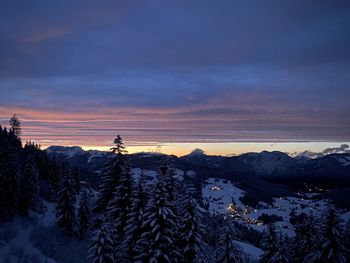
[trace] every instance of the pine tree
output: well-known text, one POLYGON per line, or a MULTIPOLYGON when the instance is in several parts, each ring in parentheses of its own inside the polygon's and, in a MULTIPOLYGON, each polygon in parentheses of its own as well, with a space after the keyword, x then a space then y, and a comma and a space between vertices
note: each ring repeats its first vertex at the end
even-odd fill
POLYGON ((76 194, 74 190, 74 184, 73 184, 70 172, 67 167, 64 167, 61 176, 61 185, 58 198, 57 209, 57 219, 58 217, 57 223, 64 231, 68 236, 72 236, 74 227, 76 222, 75 213, 75 208, 74 206, 76 198, 76 194))
POLYGON ((350 262, 350 220, 349 220, 346 225, 345 228, 344 236, 346 252, 348 262, 350 262))
POLYGON ((227 218, 228 221, 221 229, 217 247, 215 251, 217 261, 215 262, 222 263, 236 263, 245 262, 245 256, 243 252, 234 242, 234 237, 236 236, 236 232, 234 228, 233 227, 232 222, 228 219, 227 218))
POLYGON ((142 174, 137 184, 134 182, 132 189, 131 201, 132 201, 131 205, 131 209, 127 215, 127 223, 124 231, 125 233, 123 241, 121 245, 121 249, 125 252, 125 256, 128 261, 132 261, 132 259, 136 257, 139 253, 137 245, 137 242, 142 233, 142 226, 144 215, 146 203, 146 198, 144 186, 144 179, 142 174))
POLYGON ((125 230, 127 226, 128 215, 130 212, 132 204, 132 189, 133 179, 130 172, 130 168, 126 165, 123 169, 123 172, 121 173, 119 181, 114 190, 112 199, 109 203, 106 210, 107 220, 113 223, 113 233, 112 237, 114 244, 117 259, 125 258, 125 251, 121 248, 121 244, 124 239, 125 235, 125 230))
POLYGON ((322 230, 324 234, 324 237, 321 254, 321 262, 335 263, 339 263, 346 262, 346 250, 343 244, 344 240, 342 240, 342 235, 343 231, 342 222, 339 217, 335 209, 330 208, 325 217, 325 220, 323 224, 322 230))
POLYGON ((28 153, 24 161, 24 166, 23 171, 20 177, 19 184, 19 198, 18 209, 21 214, 26 214, 29 208, 36 209, 38 206, 39 198, 38 200, 39 190, 39 174, 36 167, 34 158, 28 153))
POLYGON ((115 260, 114 253, 114 245, 112 239, 110 235, 110 229, 108 224, 104 223, 102 223, 99 230, 97 231, 93 240, 93 242, 89 249, 89 257, 92 263, 113 263, 118 262, 115 260))
POLYGON ((183 250, 181 262, 186 262, 190 263, 197 262, 207 262, 208 260, 206 251, 207 249, 207 244, 205 243, 203 234, 204 232, 204 226, 201 221, 202 221, 202 215, 199 209, 198 202, 193 197, 195 191, 191 184, 187 183, 184 185, 186 189, 185 194, 185 198, 183 207, 183 211, 181 214, 181 222, 180 226, 181 238, 181 242, 183 250))
POLYGON ((138 241, 138 247, 141 247, 142 249, 136 259, 140 261, 155 262, 171 262, 174 257, 178 257, 174 248, 174 232, 177 227, 175 221, 175 214, 169 201, 169 194, 166 188, 164 177, 162 175, 158 176, 154 191, 151 196, 147 204, 145 211, 143 227, 144 231, 138 241))
POLYGON ((0 131, 0 212, 0 220, 5 219, 12 219, 16 212, 17 207, 18 187, 17 183, 20 173, 19 169, 20 165, 19 158, 21 147, 21 142, 13 133, 1 128, 0 131))
POLYGON ((115 189, 119 182, 120 177, 124 170, 125 160, 124 154, 126 151, 121 137, 118 134, 117 137, 114 141, 115 146, 111 148, 112 152, 116 154, 116 155, 108 164, 102 176, 101 181, 99 188, 99 194, 97 202, 95 207, 93 211, 98 214, 104 213, 109 203, 113 197, 113 193, 115 189))
POLYGON ((9 122, 11 127, 11 129, 15 135, 19 138, 21 134, 21 123, 17 117, 14 113, 9 122))
POLYGON ((161 177, 163 175, 166 186, 165 186, 168 192, 169 196, 169 200, 170 202, 174 202, 176 198, 176 186, 177 186, 175 178, 175 168, 168 158, 166 158, 161 161, 159 170, 161 177))
POLYGON ((82 192, 79 204, 78 211, 79 227, 78 234, 80 238, 84 238, 88 229, 91 216, 91 214, 88 196, 86 187, 84 188, 82 192))
POLYGON ((264 243, 265 243, 265 252, 261 260, 262 263, 287 263, 291 262, 289 252, 285 246, 286 240, 282 237, 281 233, 277 233, 274 226, 269 224, 267 236, 264 243))
POLYGON ((311 217, 305 214, 301 214, 296 220, 296 224, 295 229, 296 235, 293 248, 294 250, 293 254, 293 258, 296 263, 305 263, 314 261, 319 257, 319 253, 317 253, 318 249, 317 249, 319 241, 315 239, 317 231, 315 223, 311 217))

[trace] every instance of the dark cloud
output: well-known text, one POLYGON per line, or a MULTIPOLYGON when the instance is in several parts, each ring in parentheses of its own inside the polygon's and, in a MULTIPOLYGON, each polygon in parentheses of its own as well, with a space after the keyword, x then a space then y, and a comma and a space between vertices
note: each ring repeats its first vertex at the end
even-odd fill
MULTIPOLYGON (((157 120, 152 126, 170 125, 165 120, 174 120, 181 124, 191 140, 195 138, 213 140, 216 134, 224 140, 249 137, 253 139, 318 140, 345 141, 349 139, 349 119, 350 76, 348 72, 350 67, 350 5, 348 1, 321 1, 317 4, 304 1, 195 1, 176 2, 150 1, 145 2, 125 1, 33 1, 22 2, 8 1, 1 4, 0 13, 0 106, 7 109, 11 107, 41 111, 63 112, 67 114, 92 112, 97 109, 106 112, 116 108, 123 118, 157 120), (121 115, 120 108, 127 108, 121 115), (243 135, 236 135, 245 130, 243 135)), ((180 134, 181 140, 186 140, 186 135, 180 134)))

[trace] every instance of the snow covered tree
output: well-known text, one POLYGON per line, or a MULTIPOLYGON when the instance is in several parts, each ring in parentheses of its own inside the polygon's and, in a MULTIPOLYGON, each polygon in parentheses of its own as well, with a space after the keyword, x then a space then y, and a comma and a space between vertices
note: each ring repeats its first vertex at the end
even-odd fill
POLYGON ((128 165, 123 166, 123 171, 120 175, 119 181, 114 190, 112 199, 109 203, 106 210, 106 214, 107 218, 113 225, 113 233, 112 238, 114 243, 115 251, 117 259, 124 258, 125 256, 125 252, 120 246, 125 237, 125 230, 127 226, 128 215, 130 212, 132 204, 132 189, 133 179, 128 165))
POLYGON ((176 198, 176 186, 177 186, 175 178, 175 168, 168 158, 165 158, 161 161, 159 171, 162 177, 163 176, 164 178, 165 186, 168 192, 169 200, 170 202, 174 202, 176 198))
POLYGON ((103 222, 100 226, 100 229, 95 233, 95 237, 93 238, 93 242, 89 249, 89 259, 90 259, 92 263, 113 263, 117 262, 115 259, 114 254, 114 250, 113 243, 112 239, 110 235, 110 230, 109 225, 103 222))
POLYGON ((11 129, 15 135, 19 138, 21 134, 21 123, 17 116, 15 115, 17 114, 13 114, 13 115, 10 120, 9 122, 11 127, 11 129))
POLYGON ((147 204, 145 211, 143 228, 144 230, 138 242, 137 246, 142 248, 139 255, 136 257, 136 261, 156 262, 171 262, 173 258, 177 258, 179 256, 174 248, 174 234, 177 227, 175 221, 175 214, 172 209, 172 205, 169 201, 169 194, 163 176, 159 175, 153 192, 147 204))
POLYGON ((31 154, 27 154, 26 158, 24 160, 24 167, 19 180, 19 196, 18 209, 20 214, 26 214, 29 208, 36 209, 38 205, 39 199, 39 174, 36 167, 35 161, 31 154))
POLYGON ((96 204, 95 208, 92 210, 96 213, 100 214, 105 212, 107 207, 113 196, 115 189, 119 182, 120 177, 124 170, 125 160, 125 156, 123 155, 126 151, 121 138, 118 134, 117 137, 114 141, 115 146, 111 148, 112 152, 117 155, 109 161, 107 166, 104 170, 99 188, 99 195, 96 204))
POLYGON ((336 263, 341 263, 346 262, 346 250, 344 246, 344 240, 342 239, 342 235, 343 231, 342 222, 340 219, 336 210, 332 208, 330 208, 327 213, 325 217, 325 221, 323 223, 321 231, 323 231, 324 240, 321 242, 323 243, 322 247, 321 256, 320 258, 321 262, 336 263))
POLYGON ((232 222, 228 219, 227 218, 228 221, 222 228, 220 232, 218 243, 217 247, 215 251, 216 258, 216 262, 221 263, 236 263, 246 262, 246 258, 243 252, 234 242, 234 237, 236 236, 236 232, 232 225, 232 222))
POLYGON ((271 223, 268 228, 268 231, 267 236, 264 243, 265 247, 265 252, 261 260, 262 263, 286 263, 291 262, 291 261, 289 252, 284 244, 289 243, 283 238, 281 233, 277 233, 276 229, 275 228, 271 223))
POLYGON ((75 213, 75 207, 74 207, 76 199, 76 195, 70 172, 67 167, 64 167, 61 174, 61 183, 60 190, 58 195, 57 208, 57 223, 64 231, 68 236, 72 236, 74 227, 76 222, 75 213))
POLYGON ((347 257, 348 262, 350 262, 350 220, 346 223, 344 235, 345 245, 347 257))
POLYGON ((204 226, 201 221, 202 217, 198 203, 193 197, 195 191, 189 182, 183 185, 186 187, 184 204, 183 205, 183 212, 181 213, 181 217, 180 230, 181 236, 180 238, 183 251, 182 252, 182 257, 181 262, 186 262, 190 263, 199 262, 207 262, 208 260, 206 250, 207 252, 207 244, 205 243, 203 234, 204 232, 204 226))
POLYGON ((142 173, 137 184, 134 182, 132 189, 131 201, 132 201, 131 205, 131 209, 127 215, 127 222, 126 226, 124 230, 125 233, 123 241, 120 247, 123 252, 124 250, 125 257, 129 262, 138 255, 138 251, 137 242, 142 233, 142 229, 143 219, 146 203, 146 197, 144 185, 144 179, 142 173))
POLYGON ((298 263, 309 262, 315 260, 318 256, 313 252, 317 251, 318 240, 316 240, 316 228, 315 223, 311 216, 305 214, 301 214, 298 218, 297 216, 295 220, 296 221, 295 230, 296 235, 294 239, 293 252, 293 257, 294 261, 298 263))
POLYGON ((86 187, 84 188, 81 195, 78 210, 78 215, 79 227, 78 234, 80 238, 84 238, 88 229, 91 216, 90 206, 89 204, 89 200, 86 187))

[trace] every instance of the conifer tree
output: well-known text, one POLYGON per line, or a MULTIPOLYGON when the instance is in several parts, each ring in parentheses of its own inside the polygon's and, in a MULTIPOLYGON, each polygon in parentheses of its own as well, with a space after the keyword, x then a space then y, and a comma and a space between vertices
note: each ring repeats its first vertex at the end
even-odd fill
POLYGON ((195 191, 191 184, 188 183, 184 184, 185 188, 185 198, 183 204, 183 211, 181 214, 181 222, 180 226, 182 250, 182 257, 181 262, 186 262, 190 263, 197 262, 207 262, 208 260, 206 250, 207 252, 207 244, 205 243, 203 234, 204 232, 204 226, 202 223, 202 215, 199 209, 198 202, 193 197, 195 191))
POLYGON ((36 167, 34 159, 30 153, 26 153, 28 154, 24 160, 24 166, 23 171, 20 177, 19 184, 19 191, 18 195, 19 195, 18 209, 21 214, 26 214, 29 208, 35 209, 38 207, 39 197, 38 199, 39 191, 39 174, 36 167))
POLYGON ((114 141, 115 146, 111 148, 112 153, 117 155, 109 161, 107 166, 104 170, 99 188, 99 194, 97 202, 96 200, 96 205, 93 211, 96 213, 100 214, 105 212, 107 207, 113 196, 115 189, 119 182, 120 177, 124 170, 125 160, 124 154, 126 151, 121 137, 118 134, 117 137, 114 141))
POLYGON ((269 224, 267 236, 264 243, 265 243, 265 252, 261 260, 262 263, 287 263, 291 262, 289 252, 285 246, 286 240, 282 237, 281 233, 277 233, 274 226, 271 224, 270 226, 269 224))
POLYGON ((58 197, 57 208, 57 223, 63 230, 68 236, 72 236, 74 227, 76 222, 75 213, 75 209, 74 204, 75 206, 76 195, 70 172, 67 167, 64 167, 61 174, 61 185, 58 197))
POLYGON ((347 223, 346 223, 344 235, 345 244, 346 252, 346 256, 349 263, 350 261, 350 221, 349 219, 347 223))
POLYGON ((131 203, 131 208, 127 216, 127 223, 124 231, 125 233, 123 241, 121 245, 121 249, 125 252, 125 256, 128 261, 132 261, 138 254, 137 242, 142 233, 142 225, 144 216, 146 201, 146 197, 144 185, 144 179, 142 173, 137 183, 138 184, 134 183, 132 188, 131 203))
POLYGON ((117 259, 125 258, 125 251, 121 248, 121 244, 125 237, 125 230, 127 226, 128 215, 130 212, 132 204, 132 189, 133 179, 130 172, 130 168, 126 165, 123 167, 123 171, 120 175, 119 181, 114 190, 112 199, 109 203, 106 210, 107 219, 113 224, 113 233, 112 237, 116 254, 117 259))
POLYGON ((20 174, 19 167, 20 167, 19 158, 21 148, 19 138, 15 137, 13 133, 1 128, 0 131, 0 212, 0 219, 11 219, 15 215, 17 207, 17 202, 18 186, 17 182, 20 174))
POLYGON ((159 175, 154 190, 146 206, 143 227, 145 231, 142 234, 138 242, 138 247, 142 247, 140 254, 135 258, 139 261, 154 262, 171 262, 173 258, 177 258, 179 256, 174 248, 174 232, 177 228, 175 221, 175 214, 169 201, 169 195, 164 178, 163 176, 159 175))
POLYGON ((312 261, 319 257, 313 253, 317 251, 318 242, 319 242, 316 238, 317 229, 311 217, 305 214, 301 214, 296 220, 295 232, 296 232, 295 240, 293 248, 294 249, 293 254, 293 258, 296 263, 304 263, 312 261))
POLYGON ((96 231, 95 236, 93 240, 93 242, 89 249, 89 257, 92 263, 113 263, 117 262, 114 256, 114 245, 112 239, 110 235, 110 230, 109 225, 103 222, 101 223, 99 231, 96 231))
POLYGON ((90 206, 89 204, 89 200, 86 187, 84 187, 84 188, 81 195, 78 209, 78 213, 79 227, 78 234, 80 238, 84 238, 88 229, 91 216, 90 206))
POLYGON ((238 263, 245 262, 245 256, 243 252, 234 242, 234 237, 236 236, 236 232, 232 225, 232 221, 228 219, 228 221, 222 228, 219 235, 218 245, 215 251, 217 263, 238 263))
POLYGON ((10 123, 11 129, 15 135, 16 136, 19 138, 21 134, 21 123, 17 116, 15 115, 17 114, 13 114, 13 115, 10 120, 9 123, 10 123))
POLYGON ((346 262, 346 249, 343 244, 344 240, 342 239, 342 235, 343 231, 342 222, 340 219, 336 210, 332 208, 330 208, 327 213, 325 217, 325 221, 323 223, 322 230, 324 234, 324 237, 321 254, 321 259, 320 257, 321 262, 336 263, 341 263, 346 262))

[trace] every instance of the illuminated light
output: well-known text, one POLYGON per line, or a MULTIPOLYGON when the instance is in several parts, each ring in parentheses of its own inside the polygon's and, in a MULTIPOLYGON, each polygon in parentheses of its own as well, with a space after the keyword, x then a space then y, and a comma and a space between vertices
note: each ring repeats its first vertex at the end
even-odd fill
POLYGON ((230 212, 236 212, 236 208, 235 207, 232 203, 228 205, 227 210, 230 212))
POLYGON ((217 186, 212 186, 210 189, 213 191, 217 191, 221 190, 221 188, 217 186))

